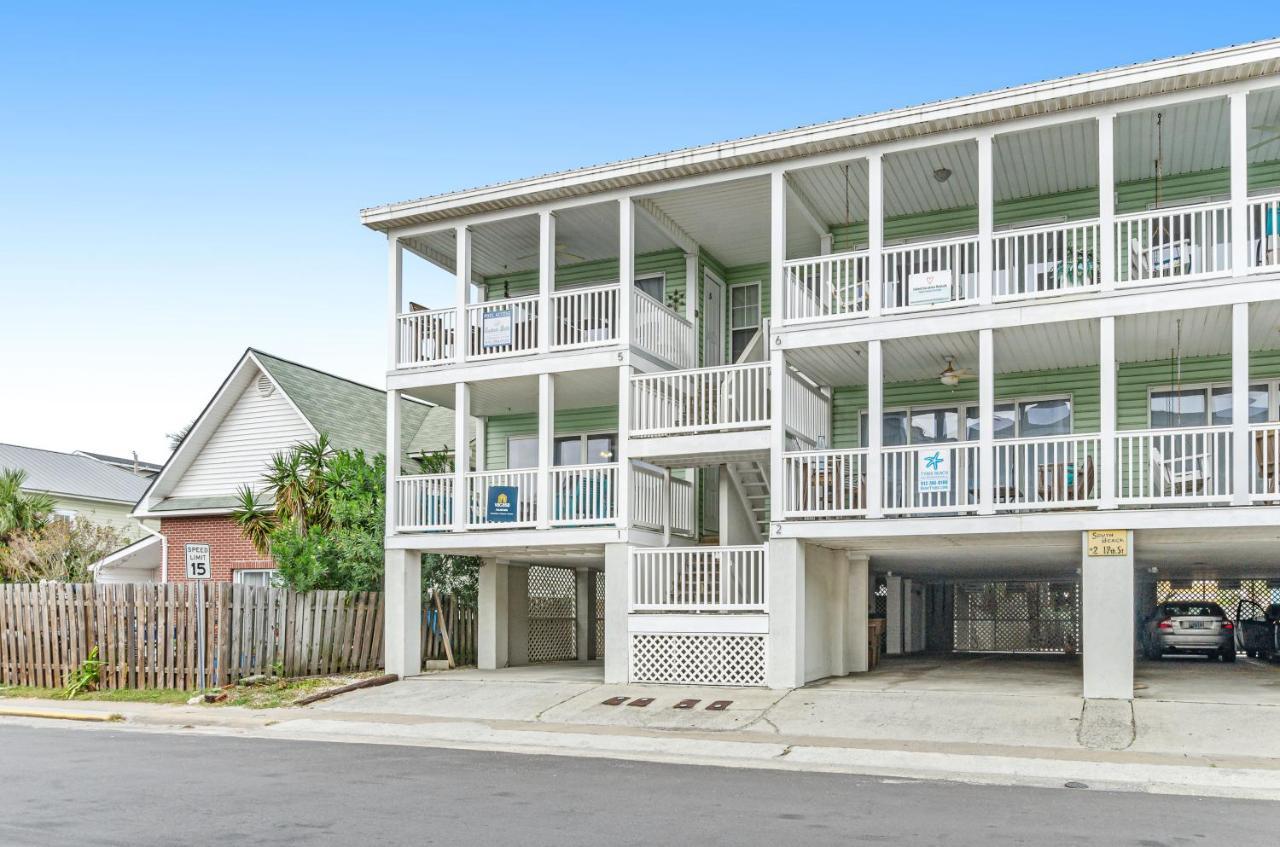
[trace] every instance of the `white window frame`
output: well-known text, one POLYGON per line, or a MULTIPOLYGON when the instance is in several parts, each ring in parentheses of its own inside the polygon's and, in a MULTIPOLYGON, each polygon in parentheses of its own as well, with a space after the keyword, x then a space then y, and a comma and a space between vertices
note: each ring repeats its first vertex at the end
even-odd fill
POLYGON ((640 283, 650 281, 656 279, 660 280, 661 293, 660 297, 654 298, 646 293, 650 297, 666 307, 667 285, 667 276, 666 272, 654 272, 648 273, 636 274, 633 278, 633 284, 636 290, 640 290, 640 283))
MULTIPOLYGON (((616 446, 620 436, 617 430, 589 430, 591 431, 567 432, 554 434, 552 438, 552 457, 554 462, 555 451, 554 447, 556 442, 575 438, 580 440, 581 455, 587 457, 587 446, 591 438, 608 436, 612 437, 616 446)), ((518 470, 510 465, 510 444, 513 439, 532 439, 536 441, 537 436, 528 434, 515 434, 507 437, 507 470, 518 470)), ((579 467, 593 463, 587 462, 582 465, 554 465, 554 467, 579 467)), ((617 459, 615 450, 613 461, 617 459)), ((594 464, 608 464, 608 462, 602 462, 594 464)), ((537 466, 524 466, 525 469, 537 466)))
MULTIPOLYGON (((1206 390, 1206 409, 1204 422, 1198 426, 1207 427, 1212 425, 1212 392, 1218 389, 1232 389, 1232 382, 1218 382, 1199 382, 1193 383, 1149 385, 1147 389, 1147 406, 1145 419, 1147 428, 1156 429, 1152 423, 1152 394, 1159 392, 1206 390)), ((1268 393, 1267 412, 1269 422, 1280 420, 1280 379, 1249 379, 1249 386, 1265 385, 1268 393)))
POLYGON ((514 434, 507 436, 506 442, 506 452, 504 464, 508 470, 513 470, 533 468, 537 467, 536 455, 537 439, 537 434, 514 434), (512 451, 511 446, 512 441, 517 439, 522 440, 533 440, 535 447, 535 463, 531 465, 513 466, 511 462, 512 451))
MULTIPOLYGON (((958 431, 961 437, 954 442, 930 442, 934 443, 976 443, 977 439, 968 439, 966 411, 979 404, 966 402, 957 406, 952 406, 941 403, 924 403, 908 406, 887 407, 882 410, 884 415, 905 413, 909 421, 915 412, 921 412, 943 410, 955 410, 958 415, 958 431)), ((1070 405, 1070 434, 1076 434, 1074 417, 1076 409, 1073 392, 1007 397, 997 397, 993 405, 1013 404, 1015 412, 1020 404, 1056 400, 1066 400, 1070 405)), ((866 428, 867 410, 863 409, 859 411, 859 445, 866 428)), ((1021 416, 1015 414, 1014 423, 1016 428, 1014 438, 1020 438, 1021 416)), ((909 441, 907 447, 914 443, 909 441)))
POLYGON ((728 286, 726 294, 727 319, 726 324, 727 334, 727 349, 731 359, 735 358, 733 341, 735 332, 749 329, 759 332, 763 326, 763 293, 762 280, 733 283, 728 286), (734 327, 734 316, 733 293, 735 289, 746 289, 753 287, 756 291, 756 323, 750 326, 734 327))
POLYGON ((279 575, 277 570, 273 568, 243 568, 232 571, 233 584, 241 585, 245 585, 243 576, 249 574, 255 575, 268 574, 267 586, 259 586, 255 585, 254 587, 276 587, 279 580, 279 575))

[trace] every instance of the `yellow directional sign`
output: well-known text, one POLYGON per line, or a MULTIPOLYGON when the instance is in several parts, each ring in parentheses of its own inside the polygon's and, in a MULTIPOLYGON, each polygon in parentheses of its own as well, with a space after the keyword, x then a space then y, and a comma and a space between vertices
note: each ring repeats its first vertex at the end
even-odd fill
POLYGON ((1087 532, 1087 542, 1086 549, 1088 557, 1122 557, 1128 555, 1128 533, 1124 530, 1092 530, 1087 532))

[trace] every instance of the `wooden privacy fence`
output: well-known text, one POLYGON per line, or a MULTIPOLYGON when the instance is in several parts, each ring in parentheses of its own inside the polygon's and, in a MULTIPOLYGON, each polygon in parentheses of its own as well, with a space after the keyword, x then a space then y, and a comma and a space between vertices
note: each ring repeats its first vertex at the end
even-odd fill
MULTIPOLYGON (((258 673, 303 676, 379 669, 383 662, 383 604, 381 592, 318 591, 301 594, 287 589, 218 584, 85 585, 78 584, 0 585, 0 684, 63 688, 96 646, 100 663, 99 686, 106 688, 201 688, 201 668, 206 686, 224 685, 258 673)), ((457 662, 474 661, 475 612, 448 601, 442 604, 457 662)), ((444 657, 438 617, 432 618, 432 603, 424 609, 424 658, 444 657)))

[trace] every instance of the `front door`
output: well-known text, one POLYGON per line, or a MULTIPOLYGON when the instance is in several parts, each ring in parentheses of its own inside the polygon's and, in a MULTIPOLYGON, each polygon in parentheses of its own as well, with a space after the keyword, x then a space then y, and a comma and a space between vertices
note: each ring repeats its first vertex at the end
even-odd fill
POLYGON ((704 275, 704 293, 702 314, 704 331, 703 340, 703 366, 714 367, 723 364, 723 307, 724 285, 722 281, 708 270, 704 275))

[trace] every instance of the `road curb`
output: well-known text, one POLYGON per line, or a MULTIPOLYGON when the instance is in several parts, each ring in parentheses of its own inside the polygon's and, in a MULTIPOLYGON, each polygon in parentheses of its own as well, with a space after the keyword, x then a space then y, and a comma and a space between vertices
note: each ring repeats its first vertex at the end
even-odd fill
POLYGON ((11 717, 105 723, 123 721, 125 716, 115 713, 89 712, 74 712, 51 710, 8 708, 0 707, 0 717, 11 717))

